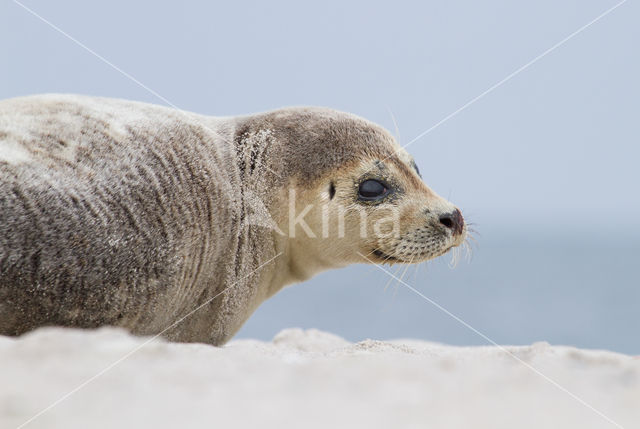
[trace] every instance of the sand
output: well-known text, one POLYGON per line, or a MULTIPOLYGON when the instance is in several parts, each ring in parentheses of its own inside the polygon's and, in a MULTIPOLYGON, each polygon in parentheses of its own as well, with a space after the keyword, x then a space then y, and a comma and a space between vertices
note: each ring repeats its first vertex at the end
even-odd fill
POLYGON ((0 428, 17 427, 76 388, 77 390, 24 426, 30 428, 196 427, 241 428, 557 428, 615 428, 613 421, 625 428, 640 427, 640 359, 607 351, 588 350, 538 343, 529 346, 505 347, 512 355, 497 347, 458 347, 413 340, 347 342, 343 339, 322 331, 291 329, 283 331, 270 342, 238 339, 221 348, 198 344, 180 344, 135 337, 113 328, 90 331, 46 327, 17 339, 0 337, 0 428))

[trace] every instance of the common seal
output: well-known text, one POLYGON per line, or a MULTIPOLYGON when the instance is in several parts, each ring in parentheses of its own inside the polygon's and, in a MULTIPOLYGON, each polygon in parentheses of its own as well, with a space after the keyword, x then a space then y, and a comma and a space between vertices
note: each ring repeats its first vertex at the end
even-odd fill
POLYGON ((249 116, 215 118, 138 102, 70 95, 47 95, 16 98, 0 102, 0 334, 17 335, 47 324, 90 328, 105 325, 121 326, 138 335, 160 334, 175 341, 221 344, 230 339, 260 303, 288 284, 304 280, 322 270, 368 261, 410 263, 434 258, 463 242, 467 228, 459 210, 425 186, 410 155, 381 127, 357 116, 325 108, 287 108, 249 116))

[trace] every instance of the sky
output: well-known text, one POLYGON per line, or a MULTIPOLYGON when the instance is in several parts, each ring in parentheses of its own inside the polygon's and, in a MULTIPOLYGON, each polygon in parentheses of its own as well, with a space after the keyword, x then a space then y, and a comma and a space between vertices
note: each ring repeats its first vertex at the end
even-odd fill
MULTIPOLYGON (((171 105, 204 114, 225 116, 258 112, 290 105, 320 105, 356 113, 390 129, 415 158, 428 185, 459 206, 491 250, 505 240, 525 249, 527 237, 545 237, 539 255, 577 237, 596 253, 604 239, 615 252, 618 244, 637 253, 640 234, 639 160, 640 64, 640 4, 629 0, 602 17, 617 1, 470 1, 426 2, 330 1, 312 3, 292 1, 183 2, 121 1, 100 2, 24 0, 21 4, 8 0, 0 3, 0 98, 51 92, 99 95, 171 105)), ((629 283, 632 266, 615 274, 629 283)), ((357 270, 345 276, 352 281, 363 273, 357 270)))
MULTIPOLYGON (((245 114, 291 105, 323 105, 356 113, 395 131, 391 111, 398 125, 401 144, 409 142, 618 3, 611 1, 472 2, 325 2, 314 4, 298 2, 135 2, 25 1, 21 3, 111 63, 113 68, 10 0, 0 5, 0 98, 36 93, 63 92, 102 95, 166 104, 154 92, 180 108, 213 115, 245 114)), ((472 220, 481 225, 519 227, 522 223, 559 228, 640 226, 640 199, 636 190, 640 175, 636 164, 639 157, 640 63, 637 48, 640 37, 640 5, 628 1, 408 146, 420 166, 426 181, 434 190, 461 206, 472 220)))

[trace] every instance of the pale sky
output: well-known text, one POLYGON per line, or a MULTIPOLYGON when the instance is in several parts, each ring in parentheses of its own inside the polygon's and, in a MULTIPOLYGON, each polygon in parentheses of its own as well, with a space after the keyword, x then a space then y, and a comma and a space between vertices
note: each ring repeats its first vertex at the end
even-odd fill
MULTIPOLYGON (((22 3, 178 107, 213 115, 243 114, 290 105, 323 105, 356 113, 394 130, 390 110, 396 116, 402 144, 414 138, 615 5, 616 1, 514 2, 507 1, 399 2, 322 2, 315 5, 297 2, 183 2, 179 3, 113 1, 102 3, 75 1, 46 2, 29 0, 22 3)), ((639 159, 640 67, 640 4, 628 1, 409 146, 430 186, 462 207, 468 218, 487 228, 504 226, 615 228, 626 226, 640 230, 639 159)), ((0 4, 0 98, 47 92, 69 92, 126 98, 163 104, 163 101, 9 0, 0 4)))

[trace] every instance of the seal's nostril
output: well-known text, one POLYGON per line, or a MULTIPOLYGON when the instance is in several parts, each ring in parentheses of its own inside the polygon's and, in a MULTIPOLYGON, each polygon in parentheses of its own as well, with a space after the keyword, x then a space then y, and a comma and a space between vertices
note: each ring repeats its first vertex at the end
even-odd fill
POLYGON ((447 214, 445 215, 441 215, 439 219, 442 224, 448 228, 453 228, 453 218, 451 214, 447 214))
POLYGON ((444 214, 439 217, 440 223, 446 227, 452 230, 454 234, 461 234, 463 230, 464 226, 464 220, 460 211, 457 209, 450 213, 444 214))

